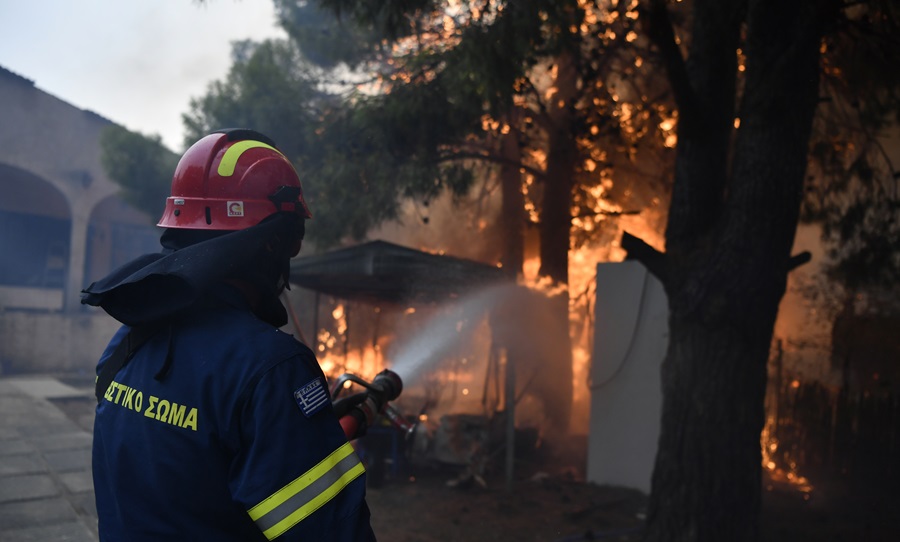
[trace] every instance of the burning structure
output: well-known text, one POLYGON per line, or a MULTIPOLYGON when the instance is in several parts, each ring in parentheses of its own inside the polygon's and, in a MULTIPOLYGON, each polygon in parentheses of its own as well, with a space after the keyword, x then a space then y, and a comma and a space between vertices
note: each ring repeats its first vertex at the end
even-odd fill
POLYGON ((357 372, 368 378, 387 366, 402 376, 407 389, 399 403, 403 411, 428 428, 427 442, 417 444, 419 451, 445 463, 464 465, 481 471, 490 455, 512 447, 509 442, 515 435, 514 421, 518 422, 520 433, 530 435, 531 445, 536 444, 538 434, 566 424, 558 418, 569 410, 558 406, 571 398, 558 393, 560 375, 571 374, 554 370, 554 334, 568 333, 567 324, 549 322, 545 295, 516 284, 500 268, 474 261, 423 252, 383 241, 375 241, 333 252, 295 259, 291 267, 291 282, 314 293, 312 327, 317 332, 309 343, 316 349, 325 372, 333 379, 346 372, 357 372), (332 304, 330 322, 320 321, 324 294, 332 304))

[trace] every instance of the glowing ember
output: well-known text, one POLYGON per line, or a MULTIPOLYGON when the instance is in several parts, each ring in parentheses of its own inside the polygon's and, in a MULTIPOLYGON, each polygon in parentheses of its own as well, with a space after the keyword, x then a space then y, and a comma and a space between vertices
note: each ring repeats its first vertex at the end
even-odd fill
POLYGON ((771 483, 766 488, 771 491, 773 487, 772 483, 786 484, 803 493, 805 499, 809 499, 813 487, 809 480, 797 473, 797 465, 795 461, 788 461, 786 467, 779 466, 775 454, 780 444, 772 433, 775 426, 776 419, 772 416, 768 416, 761 438, 762 464, 766 471, 768 479, 771 483))

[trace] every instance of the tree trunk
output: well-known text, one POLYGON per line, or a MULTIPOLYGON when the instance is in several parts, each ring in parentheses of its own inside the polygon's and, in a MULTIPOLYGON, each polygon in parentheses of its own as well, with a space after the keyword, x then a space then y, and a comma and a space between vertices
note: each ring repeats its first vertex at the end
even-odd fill
POLYGON ((569 326, 568 259, 571 238, 572 189, 576 170, 578 155, 576 143, 571 136, 573 132, 573 101, 576 94, 577 74, 570 55, 562 54, 558 60, 556 84, 557 92, 552 99, 553 103, 549 108, 552 127, 548 135, 547 173, 544 182, 539 235, 541 264, 539 274, 550 279, 554 286, 564 286, 551 305, 551 309, 560 323, 550 338, 558 347, 559 357, 555 360, 547 360, 551 367, 545 372, 546 378, 540 383, 552 400, 546 402, 546 413, 556 429, 563 433, 568 431, 572 405, 573 386, 572 347, 569 326))
POLYGON ((549 120, 547 137, 548 141, 546 175, 541 205, 540 226, 540 248, 541 264, 539 272, 541 276, 548 277, 557 285, 568 285, 568 255, 571 241, 572 193, 577 164, 579 157, 577 143, 571 135, 576 132, 574 128, 574 103, 577 92, 578 74, 571 54, 563 51, 557 59, 556 67, 555 90, 547 107, 549 120))
MULTIPOLYGON (((760 441, 765 415, 766 364, 778 305, 785 290, 805 168, 810 127, 817 102, 820 18, 827 4, 816 0, 749 0, 747 14, 745 51, 747 58, 745 89, 739 114, 741 121, 728 160, 716 153, 712 161, 730 165, 719 183, 709 168, 709 154, 724 151, 701 132, 679 131, 679 145, 688 149, 678 153, 675 185, 682 197, 673 198, 667 242, 665 287, 670 301, 669 344, 662 370, 663 406, 661 432, 653 477, 646 541, 757 541, 762 477, 760 441)), ((691 71, 697 104, 718 100, 720 90, 695 78, 706 70, 695 65, 691 71), (718 95, 707 100, 705 91, 718 95)), ((723 7, 721 3, 696 1, 694 18, 702 20, 723 7)), ((694 47, 714 44, 695 37, 694 47)), ((719 118, 712 123, 717 127, 731 119, 719 118)))
POLYGON ((526 220, 524 195, 522 191, 522 175, 518 165, 522 160, 520 148, 516 132, 510 129, 509 133, 501 136, 501 155, 505 159, 500 171, 501 192, 502 196, 501 206, 502 250, 500 260, 504 271, 513 279, 517 278, 523 273, 525 239, 524 232, 526 220))
POLYGON ((765 386, 765 351, 749 350, 741 330, 733 329, 718 330, 698 322, 680 322, 674 319, 670 324, 670 341, 663 373, 664 402, 660 442, 653 479, 648 540, 661 541, 735 541, 756 539, 761 476, 760 435, 763 418, 762 403, 765 386))
POLYGON ((564 286, 553 297, 550 309, 559 325, 552 330, 546 330, 549 340, 558 346, 558 359, 547 360, 548 368, 540 384, 549 400, 545 402, 545 413, 555 428, 564 434, 568 429, 571 414, 573 387, 572 347, 569 325, 568 258, 570 243, 572 177, 574 173, 574 164, 570 155, 554 156, 551 142, 551 152, 548 157, 548 178, 544 191, 540 229, 540 246, 541 264, 539 274, 543 277, 549 277, 553 285, 564 286))

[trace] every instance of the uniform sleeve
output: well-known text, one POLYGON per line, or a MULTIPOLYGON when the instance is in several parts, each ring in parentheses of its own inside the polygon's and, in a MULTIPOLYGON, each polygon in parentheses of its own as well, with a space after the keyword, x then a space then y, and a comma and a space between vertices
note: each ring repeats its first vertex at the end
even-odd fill
POLYGON ((231 468, 229 485, 233 496, 244 508, 268 540, 288 541, 303 540, 332 541, 371 541, 375 539, 369 523, 369 511, 365 501, 365 479, 364 468, 351 444, 347 441, 333 413, 325 379, 310 352, 308 356, 298 355, 277 364, 260 376, 242 396, 237 417, 240 447, 231 468))

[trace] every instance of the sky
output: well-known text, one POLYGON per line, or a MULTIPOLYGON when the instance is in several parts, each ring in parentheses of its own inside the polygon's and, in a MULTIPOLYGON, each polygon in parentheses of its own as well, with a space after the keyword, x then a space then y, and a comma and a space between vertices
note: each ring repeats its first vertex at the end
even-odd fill
POLYGON ((224 78, 230 66, 230 42, 246 39, 260 40, 285 35, 277 26, 272 0, 207 0, 203 3, 193 0, 0 0, 0 66, 34 82, 36 87, 79 108, 89 110, 129 129, 148 135, 158 134, 170 149, 180 153, 184 148, 181 116, 188 111, 191 98, 202 96, 211 82, 224 78))

